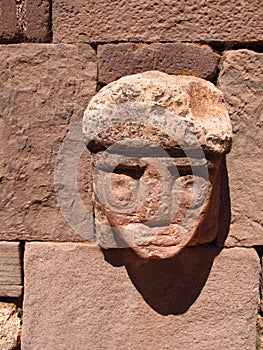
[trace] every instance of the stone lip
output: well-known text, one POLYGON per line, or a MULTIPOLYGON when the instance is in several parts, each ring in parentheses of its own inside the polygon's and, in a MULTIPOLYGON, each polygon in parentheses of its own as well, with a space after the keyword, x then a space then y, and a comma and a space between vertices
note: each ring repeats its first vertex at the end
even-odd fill
POLYGON ((178 145, 184 149, 194 149, 201 146, 208 153, 224 154, 229 152, 231 147, 232 131, 229 117, 224 101, 222 92, 211 83, 200 78, 190 76, 170 75, 157 71, 151 71, 124 77, 102 88, 98 94, 92 98, 84 114, 83 125, 84 139, 88 147, 92 141, 91 151, 95 152, 111 145, 125 138, 142 138, 157 144, 163 148, 175 149, 178 145), (133 123, 141 125, 136 128, 133 123), (143 105, 145 109, 142 113, 143 105))

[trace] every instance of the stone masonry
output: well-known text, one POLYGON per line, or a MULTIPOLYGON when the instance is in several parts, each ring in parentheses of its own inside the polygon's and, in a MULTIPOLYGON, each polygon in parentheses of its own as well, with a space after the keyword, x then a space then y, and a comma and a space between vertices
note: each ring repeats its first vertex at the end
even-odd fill
POLYGON ((227 164, 231 191, 231 200, 232 214, 230 230, 226 244, 230 246, 250 246, 263 244, 263 231, 262 198, 263 188, 262 175, 263 121, 263 106, 262 102, 263 86, 263 54, 248 50, 226 51, 222 59, 222 67, 219 78, 219 86, 222 90, 229 108, 234 134, 232 151, 229 155, 227 164))
MULTIPOLYGON (((70 127, 81 119, 85 107, 96 90, 96 75, 95 54, 91 47, 87 45, 20 44, 0 46, 1 86, 2 93, 0 106, 1 120, 1 181, 0 185, 1 219, 0 238, 7 240, 27 239, 48 240, 81 240, 64 220, 57 203, 54 191, 54 169, 58 152, 62 141, 70 127)), ((92 221, 87 223, 87 230, 92 230, 92 221)), ((82 183, 85 187, 84 177, 82 183)), ((85 157, 85 163, 89 162, 85 157)))
POLYGON ((189 0, 185 1, 165 0, 158 1, 152 0, 132 0, 128 2, 123 0, 114 0, 106 3, 102 0, 94 1, 90 3, 82 0, 73 3, 69 0, 55 0, 53 6, 53 29, 55 42, 101 42, 124 41, 158 42, 169 41, 174 42, 178 41, 187 42, 228 42, 237 43, 259 42, 263 40, 262 13, 262 8, 260 0, 244 1, 201 1, 189 0))
POLYGON ((0 13, 1 17, 0 32, 0 43, 21 42, 25 41, 42 42, 50 42, 51 34, 50 2, 47 0, 16 0, 12 1, 0 0, 0 13))
POLYGON ((258 302, 258 282, 259 258, 253 249, 236 248, 226 249, 217 256, 219 249, 209 246, 192 248, 173 260, 148 263, 127 252, 121 257, 112 254, 104 255, 95 245, 67 243, 28 243, 26 247, 25 262, 25 293, 29 296, 25 299, 22 347, 25 350, 53 350, 75 349, 157 349, 173 349, 184 350, 188 348, 210 350, 213 343, 213 349, 256 349, 256 314, 258 302))
MULTIPOLYGON (((262 24, 263 10, 261 1, 153 0, 74 1, 66 0, 0 0, 0 212, 0 350, 107 350, 132 349, 159 350, 263 350, 262 257, 263 253, 262 158, 263 28, 262 24), (94 155, 85 147, 81 129, 83 114, 92 98, 122 77, 154 70, 171 75, 190 76, 192 80, 203 78, 222 91, 233 129, 232 152, 222 156, 220 167, 220 190, 217 194, 217 228, 211 226, 211 241, 198 241, 196 246, 186 247, 172 258, 147 260, 139 256, 131 249, 103 249, 95 243, 98 232, 94 223, 93 167, 107 147, 103 132, 98 138, 100 145, 95 142, 89 146, 94 155)), ((203 110, 201 91, 195 107, 203 110)), ((107 176, 100 185, 107 187, 107 176)))

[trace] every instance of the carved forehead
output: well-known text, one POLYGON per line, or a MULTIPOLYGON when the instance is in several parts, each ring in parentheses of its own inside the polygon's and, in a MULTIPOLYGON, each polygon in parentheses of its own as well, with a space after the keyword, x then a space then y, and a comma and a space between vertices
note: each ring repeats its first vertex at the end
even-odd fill
MULTIPOLYGON (((106 118, 119 118, 122 123, 122 116, 116 113, 117 109, 121 110, 122 106, 125 106, 125 114, 129 106, 133 109, 142 105, 148 106, 147 113, 147 120, 141 120, 142 123, 150 119, 152 113, 160 113, 160 118, 167 118, 167 122, 173 119, 176 123, 176 128, 180 130, 180 124, 182 124, 193 133, 198 141, 205 151, 221 154, 228 153, 231 147, 232 132, 230 121, 226 107, 223 100, 222 92, 211 83, 200 78, 189 76, 176 76, 170 75, 156 71, 152 71, 124 77, 104 87, 90 102, 84 114, 83 125, 84 138, 89 134, 91 126, 90 121, 97 123, 103 123, 103 113, 109 113, 110 108, 113 112, 106 118)), ((112 139, 110 133, 116 133, 116 126, 109 130, 101 136, 101 143, 105 138, 112 139)), ((147 140, 155 142, 157 137, 146 131, 147 140)), ((186 130, 184 126, 180 134, 177 131, 176 138, 185 138, 186 130)), ((129 131, 126 131, 125 137, 129 137, 129 131)), ((167 144, 172 142, 167 139, 167 144)), ((116 141, 113 136, 112 141, 116 141)), ((158 122, 156 126, 158 129, 158 122)))

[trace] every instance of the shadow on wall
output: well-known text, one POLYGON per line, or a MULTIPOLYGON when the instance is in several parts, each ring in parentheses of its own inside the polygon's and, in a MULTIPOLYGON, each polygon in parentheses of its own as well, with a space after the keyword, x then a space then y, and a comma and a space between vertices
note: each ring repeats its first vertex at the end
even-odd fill
POLYGON ((137 256, 132 249, 113 249, 103 250, 105 260, 115 267, 124 266, 126 269, 132 283, 150 307, 160 314, 165 315, 173 314, 176 315, 185 313, 188 310, 198 297, 207 280, 215 258, 220 252, 229 231, 230 217, 230 201, 228 180, 225 157, 222 161, 221 170, 220 208, 219 219, 219 230, 216 241, 209 244, 195 246, 186 248, 173 258, 165 260, 146 260, 137 256))

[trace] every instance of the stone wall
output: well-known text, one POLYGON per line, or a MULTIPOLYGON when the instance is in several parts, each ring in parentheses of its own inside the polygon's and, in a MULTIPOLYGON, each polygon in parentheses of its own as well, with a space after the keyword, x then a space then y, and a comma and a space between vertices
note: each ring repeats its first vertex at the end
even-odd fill
POLYGON ((47 350, 165 349, 170 350, 228 349, 249 350, 261 348, 260 337, 263 329, 261 296, 262 290, 260 270, 263 250, 262 181, 263 118, 262 109, 263 77, 263 10, 261 1, 226 1, 122 0, 103 1, 37 0, 0 0, 0 70, 1 74, 0 87, 1 164, 0 183, 0 349, 47 350), (59 201, 56 194, 63 184, 56 180, 61 164, 74 157, 74 152, 80 152, 80 160, 75 169, 69 170, 64 180, 70 180, 76 170, 79 192, 88 213, 92 213, 92 171, 90 154, 73 134, 81 135, 79 122, 90 99, 105 85, 123 76, 155 69, 170 74, 192 75, 211 81, 222 90, 228 107, 233 129, 232 151, 227 155, 224 176, 224 190, 221 194, 221 221, 220 233, 214 242, 186 249, 174 259, 145 261, 128 249, 102 251, 92 242, 95 231, 92 215, 79 215, 70 227, 67 214, 72 208, 78 213, 76 194, 65 191, 59 201), (67 148, 68 139, 73 148, 67 148))

